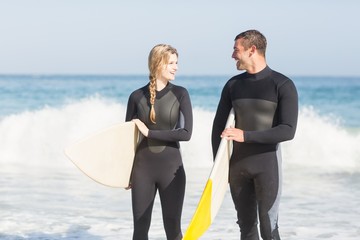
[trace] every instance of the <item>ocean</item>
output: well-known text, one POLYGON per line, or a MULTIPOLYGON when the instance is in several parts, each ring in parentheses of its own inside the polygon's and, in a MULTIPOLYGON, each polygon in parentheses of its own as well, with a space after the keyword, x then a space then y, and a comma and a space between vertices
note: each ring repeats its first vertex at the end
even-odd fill
MULTIPOLYGON (((91 180, 78 170, 63 154, 64 147, 89 134, 118 122, 124 122, 127 99, 131 92, 147 83, 147 76, 119 75, 99 76, 75 75, 0 75, 0 239, 8 240, 27 239, 75 239, 100 240, 131 239, 132 233, 131 192, 123 189, 105 187, 91 180)), ((292 76, 299 93, 300 111, 297 132, 294 140, 282 143, 283 161, 283 190, 279 216, 279 229, 283 240, 310 240, 321 239, 352 240, 359 239, 360 231, 360 77, 310 77, 292 76)), ((178 76, 173 83, 186 87, 189 91, 193 106, 194 118, 194 129, 192 139, 181 144, 187 179, 187 186, 183 212, 182 227, 185 231, 196 207, 210 171, 212 163, 210 136, 212 122, 223 85, 232 76, 178 76)), ((201 240, 226 240, 239 239, 239 230, 236 224, 236 215, 229 191, 216 218, 201 240)), ((158 196, 157 195, 149 238, 159 240, 165 239, 158 196)))

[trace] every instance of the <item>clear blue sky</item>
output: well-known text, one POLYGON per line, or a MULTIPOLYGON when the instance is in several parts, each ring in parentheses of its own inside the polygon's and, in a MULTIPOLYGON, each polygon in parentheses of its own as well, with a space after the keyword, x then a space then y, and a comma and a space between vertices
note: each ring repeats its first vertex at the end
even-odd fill
POLYGON ((179 50, 179 74, 194 74, 201 75, 224 74, 229 75, 236 74, 235 62, 231 58, 234 36, 245 30, 255 28, 264 33, 268 40, 267 60, 270 67, 288 75, 335 75, 360 76, 360 0, 255 0, 251 1, 233 0, 214 1, 208 0, 185 0, 179 1, 140 0, 0 0, 0 74, 147 74, 147 57, 150 50, 156 43, 169 43, 179 50))

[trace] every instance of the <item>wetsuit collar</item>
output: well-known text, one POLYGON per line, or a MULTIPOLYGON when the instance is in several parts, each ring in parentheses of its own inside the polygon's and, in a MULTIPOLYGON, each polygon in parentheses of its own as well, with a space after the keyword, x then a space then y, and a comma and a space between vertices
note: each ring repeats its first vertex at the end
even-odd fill
POLYGON ((162 90, 158 91, 156 89, 156 97, 157 99, 162 97, 163 96, 172 88, 173 84, 169 82, 168 83, 162 90))
POLYGON ((266 66, 264 69, 259 72, 254 74, 246 73, 247 75, 250 79, 255 81, 263 79, 270 75, 270 74, 272 70, 268 67, 270 66, 266 66))

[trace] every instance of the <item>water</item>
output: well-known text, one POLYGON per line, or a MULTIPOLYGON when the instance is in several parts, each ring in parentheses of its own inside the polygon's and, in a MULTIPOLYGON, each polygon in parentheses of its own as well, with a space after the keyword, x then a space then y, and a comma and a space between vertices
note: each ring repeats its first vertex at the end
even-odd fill
MULTIPOLYGON (((0 239, 107 239, 131 239, 132 229, 131 200, 129 191, 101 186, 83 175, 63 154, 63 148, 79 138, 124 119, 127 97, 131 91, 146 84, 147 76, 82 76, 0 76, 0 239)), ((292 77, 299 91, 300 111, 297 134, 294 140, 283 144, 284 172, 284 185, 279 224, 282 237, 289 240, 336 239, 349 240, 358 239, 360 234, 360 162, 360 99, 360 78, 326 77, 292 77)), ((183 231, 185 231, 195 209, 211 167, 210 129, 222 87, 230 76, 179 76, 174 83, 188 87, 194 108, 194 133, 190 142, 181 144, 187 176, 187 186, 183 216, 183 231)), ((229 192, 214 223, 201 239, 239 239, 239 233, 236 223, 236 216, 229 192)), ((155 203, 150 235, 151 239, 165 239, 158 198, 155 203)))

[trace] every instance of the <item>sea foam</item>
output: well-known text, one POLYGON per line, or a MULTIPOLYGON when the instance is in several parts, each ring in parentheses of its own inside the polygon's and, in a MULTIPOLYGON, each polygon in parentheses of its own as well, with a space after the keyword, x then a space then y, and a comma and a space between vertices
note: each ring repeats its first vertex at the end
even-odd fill
MULTIPOLYGON (((45 168, 59 168, 70 167, 63 153, 65 147, 90 134, 119 122, 124 122, 126 109, 126 104, 96 96, 68 103, 60 107, 47 107, 34 111, 27 111, 3 117, 0 121, 0 162, 3 167, 10 166, 41 166, 45 168)), ((321 116, 313 108, 304 107, 300 110, 297 130, 295 138, 282 144, 283 160, 284 167, 299 167, 317 169, 322 171, 339 172, 360 172, 360 150, 357 146, 360 142, 360 133, 350 131, 342 126, 337 119, 327 116, 321 116)), ((186 167, 209 167, 212 163, 211 140, 211 130, 214 113, 194 107, 194 126, 192 138, 189 142, 181 142, 184 163, 186 167)))

